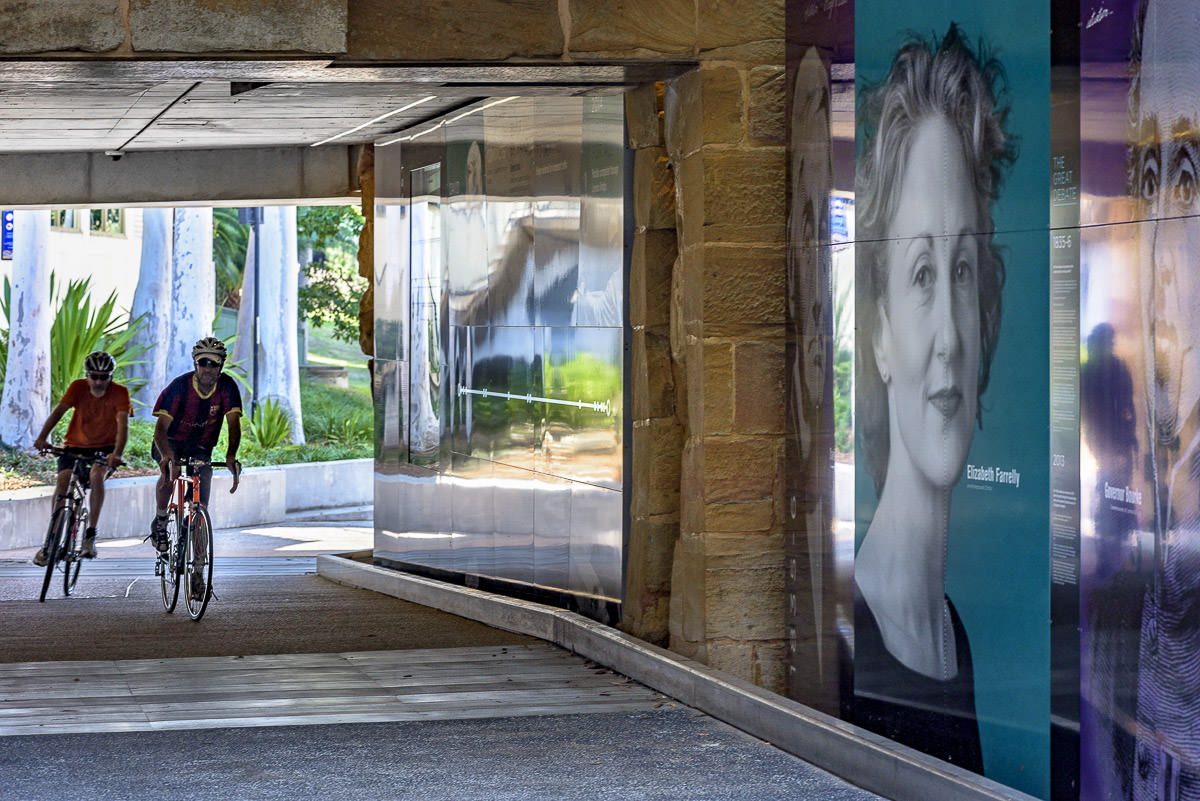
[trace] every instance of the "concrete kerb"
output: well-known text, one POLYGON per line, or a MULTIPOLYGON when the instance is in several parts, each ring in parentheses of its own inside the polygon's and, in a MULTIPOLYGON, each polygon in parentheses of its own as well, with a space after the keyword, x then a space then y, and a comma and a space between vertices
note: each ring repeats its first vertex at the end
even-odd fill
MULTIPOLYGON (((373 459, 362 459, 251 468, 244 470, 237 493, 229 495, 233 477, 223 469, 214 471, 211 503, 214 511, 214 525, 222 529, 283 521, 289 513, 324 508, 370 505, 374 501, 373 459)), ((98 533, 100 540, 146 535, 155 510, 154 493, 155 476, 112 478, 106 482, 106 496, 98 533)), ((4 493, 0 500, 0 550, 40 546, 44 537, 51 507, 52 487, 44 486, 4 493)))
POLYGON ((897 801, 1036 801, 1033 797, 931 757, 827 715, 569 611, 407 574, 335 555, 317 557, 317 574, 338 583, 370 590, 555 643, 749 733, 869 791, 897 801))

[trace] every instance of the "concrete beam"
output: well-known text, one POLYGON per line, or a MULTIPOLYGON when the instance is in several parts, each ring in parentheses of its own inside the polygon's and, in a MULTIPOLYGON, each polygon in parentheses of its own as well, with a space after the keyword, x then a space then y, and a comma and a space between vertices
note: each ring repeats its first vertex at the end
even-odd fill
POLYGON ((97 152, 0 154, 0 208, 80 206, 84 207, 218 205, 225 202, 243 205, 267 205, 310 200, 343 200, 349 204, 359 190, 356 168, 359 147, 330 145, 318 148, 264 148, 127 152, 118 159, 97 152))

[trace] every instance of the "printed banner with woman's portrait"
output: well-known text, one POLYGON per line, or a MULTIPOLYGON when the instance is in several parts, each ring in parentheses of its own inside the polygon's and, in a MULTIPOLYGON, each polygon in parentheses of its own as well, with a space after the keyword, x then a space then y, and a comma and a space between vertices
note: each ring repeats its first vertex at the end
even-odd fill
POLYGON ((994 7, 859 0, 855 5, 856 136, 855 373, 856 493, 854 583, 853 719, 857 724, 1034 795, 1045 795, 1049 780, 1046 502, 1048 370, 1048 334, 1047 207, 1043 201, 1048 184, 1049 42, 1032 40, 1028 30, 1049 28, 1046 4, 994 7))

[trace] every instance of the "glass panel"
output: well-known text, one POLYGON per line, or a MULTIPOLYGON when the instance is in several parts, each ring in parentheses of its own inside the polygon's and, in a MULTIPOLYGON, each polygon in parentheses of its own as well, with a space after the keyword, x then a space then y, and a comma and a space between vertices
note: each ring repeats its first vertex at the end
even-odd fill
POLYGON ((56 209, 50 211, 51 217, 51 227, 66 230, 77 230, 79 226, 77 211, 73 209, 56 209))
POLYGON ((91 231, 112 234, 124 234, 124 215, 122 209, 91 209, 89 227, 91 231))

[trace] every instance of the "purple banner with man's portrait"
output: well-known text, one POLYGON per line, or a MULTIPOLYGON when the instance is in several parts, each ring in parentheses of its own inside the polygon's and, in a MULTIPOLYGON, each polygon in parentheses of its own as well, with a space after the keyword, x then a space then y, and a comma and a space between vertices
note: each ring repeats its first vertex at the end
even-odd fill
POLYGON ((1198 125, 1200 121, 1200 17, 1194 3, 1181 0, 1129 0, 1081 9, 1082 228, 1080 307, 1081 504, 1080 799, 1200 799, 1200 359, 1195 349, 1200 336, 1200 221, 1197 216, 1198 125))

